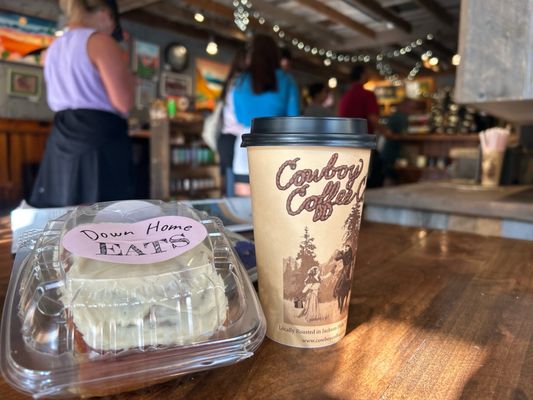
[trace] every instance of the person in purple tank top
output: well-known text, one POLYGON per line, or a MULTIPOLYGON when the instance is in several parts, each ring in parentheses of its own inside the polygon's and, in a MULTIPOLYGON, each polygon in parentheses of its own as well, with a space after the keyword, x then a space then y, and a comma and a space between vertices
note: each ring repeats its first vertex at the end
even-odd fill
POLYGON ((47 51, 45 57, 44 75, 47 86, 47 98, 50 108, 55 112, 53 129, 47 142, 45 154, 29 202, 36 207, 56 207, 132 198, 133 192, 131 146, 128 135, 127 114, 133 103, 134 80, 128 66, 127 57, 117 41, 121 36, 116 0, 60 0, 60 6, 68 21, 64 35, 54 41, 47 51))

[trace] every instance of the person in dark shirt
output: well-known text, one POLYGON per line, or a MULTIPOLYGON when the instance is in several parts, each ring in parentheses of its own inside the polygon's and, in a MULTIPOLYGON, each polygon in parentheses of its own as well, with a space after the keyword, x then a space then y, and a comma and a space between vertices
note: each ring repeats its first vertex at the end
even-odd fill
MULTIPOLYGON (((378 133, 379 123, 379 107, 376 97, 374 93, 362 87, 368 81, 366 71, 364 65, 355 65, 351 72, 351 79, 352 83, 349 89, 345 92, 340 101, 338 115, 339 117, 358 118, 362 118, 367 120, 368 128, 368 133, 373 134, 378 133)), ((379 155, 376 150, 372 150, 367 188, 379 187, 383 185, 382 163, 379 155)))
POLYGON ((323 105, 327 99, 329 94, 326 85, 320 82, 318 82, 309 86, 308 91, 311 99, 311 103, 306 107, 303 114, 304 116, 321 117, 330 117, 334 116, 331 110, 323 105))
POLYGON ((363 87, 367 80, 367 74, 364 66, 360 65, 355 65, 351 72, 351 79, 352 83, 349 89, 345 92, 340 101, 338 113, 338 117, 361 118, 368 120, 368 133, 375 133, 378 127, 379 115, 379 106, 374 93, 368 90, 363 87))

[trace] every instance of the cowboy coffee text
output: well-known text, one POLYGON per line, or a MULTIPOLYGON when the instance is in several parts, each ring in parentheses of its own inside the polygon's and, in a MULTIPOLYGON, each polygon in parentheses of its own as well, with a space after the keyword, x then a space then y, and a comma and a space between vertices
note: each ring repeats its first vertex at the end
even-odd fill
POLYGON ((286 203, 286 209, 289 215, 294 216, 298 215, 304 211, 313 212, 313 221, 325 221, 332 215, 334 205, 349 205, 356 199, 361 200, 362 195, 366 181, 366 177, 361 179, 356 189, 353 185, 363 172, 364 162, 361 158, 355 165, 336 165, 339 155, 334 153, 326 165, 321 169, 297 169, 300 158, 285 161, 280 167, 276 175, 276 185, 279 190, 284 191, 290 190, 286 203), (313 183, 317 183, 323 180, 328 181, 320 194, 310 194, 313 183))

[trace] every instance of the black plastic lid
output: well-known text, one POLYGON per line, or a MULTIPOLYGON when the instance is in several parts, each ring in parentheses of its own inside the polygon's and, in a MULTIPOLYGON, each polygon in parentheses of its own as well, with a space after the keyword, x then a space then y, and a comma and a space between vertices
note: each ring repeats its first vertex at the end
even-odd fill
POLYGON ((374 149, 376 145, 376 137, 367 133, 367 120, 358 118, 308 117, 269 117, 267 118, 257 118, 253 120, 250 134, 243 135, 241 147, 256 146, 285 146, 289 145, 310 146, 321 146, 352 147, 374 149))

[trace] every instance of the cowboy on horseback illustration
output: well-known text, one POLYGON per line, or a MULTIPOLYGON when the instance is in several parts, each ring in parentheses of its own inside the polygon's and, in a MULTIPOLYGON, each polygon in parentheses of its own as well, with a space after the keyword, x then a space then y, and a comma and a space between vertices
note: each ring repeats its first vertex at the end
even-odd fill
POLYGON ((343 266, 334 288, 333 295, 337 300, 339 312, 342 313, 345 307, 351 287, 351 282, 353 267, 352 269, 355 260, 352 248, 350 245, 346 244, 342 250, 337 251, 335 258, 336 261, 342 260, 343 266))

